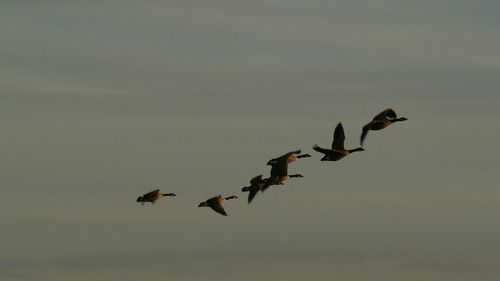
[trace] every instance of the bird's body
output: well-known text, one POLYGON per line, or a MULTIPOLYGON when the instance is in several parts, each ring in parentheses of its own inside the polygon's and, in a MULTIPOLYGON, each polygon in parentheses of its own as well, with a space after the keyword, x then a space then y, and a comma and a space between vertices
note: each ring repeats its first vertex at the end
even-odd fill
POLYGON ((141 202, 142 205, 144 205, 144 203, 149 202, 152 204, 156 203, 154 202, 165 196, 177 196, 173 193, 164 194, 166 193, 160 193, 160 191, 161 190, 157 189, 150 192, 146 193, 141 196, 138 197, 136 201, 137 202, 141 202))
POLYGON ((270 177, 264 180, 266 181, 268 185, 279 185, 283 184, 284 181, 286 181, 291 178, 296 177, 304 177, 300 174, 296 174, 290 175, 288 173, 288 162, 290 158, 288 157, 282 157, 284 156, 274 159, 273 164, 267 164, 272 166, 270 173, 270 177))
POLYGON ((370 130, 380 130, 385 128, 395 122, 405 121, 408 119, 404 117, 402 117, 398 118, 397 115, 393 109, 389 108, 388 108, 374 117, 372 121, 364 126, 363 125, 362 133, 360 139, 360 145, 362 146, 367 135, 370 130))
POLYGON ((227 200, 238 198, 239 197, 235 196, 223 197, 222 195, 218 195, 218 196, 213 197, 199 204, 198 207, 209 207, 216 212, 222 215, 227 216, 228 216, 223 207, 224 202, 227 200))
POLYGON ((326 148, 322 148, 315 144, 313 147, 314 150, 324 154, 324 157, 320 161, 337 161, 345 157, 354 152, 365 150, 360 147, 353 149, 345 149, 344 145, 345 137, 344 130, 342 124, 338 123, 334 131, 333 141, 332 142, 331 149, 326 148))
POLYGON ((255 177, 250 180, 250 186, 247 186, 242 188, 242 192, 249 192, 248 201, 248 203, 250 203, 259 191, 263 192, 271 185, 267 183, 269 182, 267 181, 269 180, 261 178, 264 176, 260 175, 255 177))

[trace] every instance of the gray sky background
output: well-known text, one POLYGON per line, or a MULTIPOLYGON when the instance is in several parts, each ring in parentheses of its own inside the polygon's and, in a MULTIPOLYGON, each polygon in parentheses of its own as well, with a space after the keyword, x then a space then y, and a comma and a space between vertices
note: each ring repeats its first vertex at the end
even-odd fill
POLYGON ((499 183, 500 57, 500 2, 496 1, 233 1, 60 1, 1 1, 0 8, 0 113, 1 123, 0 280, 219 280, 225 276, 229 280, 434 280, 497 280, 500 273, 500 194, 499 183), (388 106, 410 120, 368 135, 364 151, 337 162, 323 163, 311 145, 329 146, 334 125, 343 121, 347 147, 357 147, 362 126, 388 106), (240 189, 255 175, 268 173, 267 160, 298 148, 314 156, 291 164, 289 170, 306 176, 258 195, 250 207, 240 189), (228 219, 196 205, 201 201, 218 194, 241 196, 227 203, 228 219), (135 197, 156 187, 179 195, 142 208, 135 203, 135 197))

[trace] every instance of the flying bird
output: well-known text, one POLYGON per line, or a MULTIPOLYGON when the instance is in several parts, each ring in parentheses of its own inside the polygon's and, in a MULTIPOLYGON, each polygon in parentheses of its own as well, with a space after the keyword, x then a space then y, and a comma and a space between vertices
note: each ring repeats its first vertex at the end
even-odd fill
POLYGON ((227 216, 228 216, 223 207, 224 202, 227 200, 238 198, 238 197, 233 195, 228 197, 223 198, 221 194, 217 196, 213 197, 199 204, 198 207, 209 207, 216 212, 222 215, 227 216))
POLYGON ((295 174, 289 175, 288 172, 288 164, 289 158, 287 157, 280 157, 272 160, 270 161, 277 160, 271 165, 272 167, 270 173, 270 177, 266 179, 265 180, 268 185, 282 185, 284 181, 294 177, 304 177, 300 174, 295 174))
POLYGON ((144 203, 149 202, 152 204, 153 204, 159 199, 165 196, 177 196, 173 193, 164 194, 166 193, 160 193, 160 191, 161 190, 157 189, 138 197, 136 200, 136 202, 141 202, 141 205, 144 205, 144 203))
POLYGON ((301 151, 302 150, 297 150, 285 154, 277 158, 274 158, 268 161, 267 164, 267 165, 271 165, 271 166, 275 164, 283 159, 286 159, 288 164, 295 161, 301 158, 305 158, 310 157, 312 156, 308 154, 304 154, 300 155, 301 151))
POLYGON ((259 191, 263 192, 270 186, 268 182, 268 179, 262 179, 263 175, 260 175, 255 177, 250 180, 250 186, 247 186, 242 188, 242 192, 249 192, 248 201, 249 205, 253 199, 259 191))
POLYGON ((345 136, 343 127, 341 123, 338 123, 334 131, 333 139, 331 149, 323 148, 319 147, 316 143, 313 147, 314 150, 324 154, 324 157, 320 161, 337 161, 345 157, 354 152, 360 151, 364 151, 363 147, 359 147, 354 149, 345 149, 344 144, 345 136))
POLYGON ((393 109, 389 108, 374 117, 372 121, 364 126, 363 125, 362 133, 360 139, 360 145, 363 146, 364 141, 367 135, 370 130, 380 130, 386 127, 395 122, 406 121, 407 119, 408 118, 402 117, 398 118, 397 115, 393 109))

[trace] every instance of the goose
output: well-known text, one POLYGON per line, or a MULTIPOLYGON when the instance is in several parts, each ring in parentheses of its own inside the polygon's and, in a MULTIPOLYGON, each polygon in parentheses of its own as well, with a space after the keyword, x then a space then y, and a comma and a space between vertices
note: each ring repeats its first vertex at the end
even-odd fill
POLYGON ((242 188, 242 192, 249 192, 248 200, 248 204, 250 204, 253 199, 259 191, 263 192, 270 186, 268 183, 268 179, 262 179, 263 175, 260 175, 255 177, 250 180, 250 186, 247 186, 242 188))
POLYGON ((160 191, 161 190, 157 189, 150 192, 143 194, 145 195, 139 196, 136 200, 136 202, 141 202, 141 205, 144 205, 144 203, 149 202, 152 204, 153 204, 159 199, 165 196, 177 196, 173 193, 167 193, 169 194, 160 193, 160 191))
POLYGON ((213 197, 199 204, 198 207, 209 207, 216 212, 222 215, 227 216, 229 215, 225 212, 225 211, 222 205, 227 200, 238 198, 238 197, 233 195, 228 197, 223 198, 221 194, 217 196, 213 197))
POLYGON ((310 157, 312 156, 308 154, 304 154, 300 155, 301 151, 302 150, 295 150, 297 151, 292 151, 281 156, 277 158, 274 158, 268 161, 267 164, 272 166, 273 165, 282 159, 286 159, 288 164, 295 161, 301 158, 305 158, 310 157))
POLYGON ((342 124, 338 123, 334 131, 333 139, 331 149, 323 148, 319 147, 316 143, 313 147, 314 150, 319 152, 325 154, 321 161, 337 161, 345 157, 354 152, 360 151, 364 151, 363 147, 359 147, 354 149, 344 149, 344 142, 345 138, 344 131, 342 124))
POLYGON ((291 178, 298 177, 304 177, 300 174, 295 174, 289 175, 288 172, 288 158, 284 157, 279 157, 281 158, 277 158, 277 160, 272 166, 270 173, 270 177, 266 179, 265 180, 267 185, 282 185, 284 181, 285 181, 291 178))
POLYGON ((389 108, 374 117, 372 121, 364 126, 363 125, 362 133, 360 139, 360 145, 363 146, 364 141, 370 129, 371 130, 380 130, 386 127, 395 122, 405 121, 408 119, 404 117, 402 117, 398 118, 397 115, 393 109, 389 108))

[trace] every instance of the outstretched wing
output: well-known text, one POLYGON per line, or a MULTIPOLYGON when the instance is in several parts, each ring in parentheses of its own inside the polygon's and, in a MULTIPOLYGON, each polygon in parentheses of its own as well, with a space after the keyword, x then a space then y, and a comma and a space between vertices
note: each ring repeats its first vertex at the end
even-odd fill
POLYGON ((148 197, 153 196, 159 193, 159 191, 161 190, 157 189, 155 190, 154 190, 143 195, 143 197, 148 197))
POLYGON ((288 162, 285 160, 287 159, 282 159, 276 163, 272 166, 271 171, 270 170, 271 177, 280 176, 287 176, 287 174, 288 162))
POLYGON ((343 150, 344 148, 344 144, 345 136, 343 127, 341 123, 338 123, 338 124, 335 129, 334 132, 332 144, 332 149, 339 149, 343 150))
POLYGON ((390 119, 398 118, 397 117, 397 115, 393 109, 387 108, 389 109, 387 109, 384 111, 387 118, 388 117, 390 119))
POLYGON ((248 200, 249 205, 258 192, 258 189, 256 188, 251 188, 249 193, 248 200))
POLYGON ((363 146, 364 141, 370 129, 372 122, 369 123, 362 127, 362 133, 360 139, 360 145, 363 146))
POLYGON ((216 212, 222 215, 227 216, 227 214, 224 209, 220 203, 216 203, 214 204, 210 204, 210 208, 216 212))
POLYGON ((376 116, 375 116, 373 120, 381 120, 392 119, 397 118, 397 115, 393 109, 389 108, 380 113, 376 116))
POLYGON ((316 151, 317 151, 324 154, 328 154, 330 151, 330 150, 322 148, 317 145, 314 145, 312 148, 316 151))

